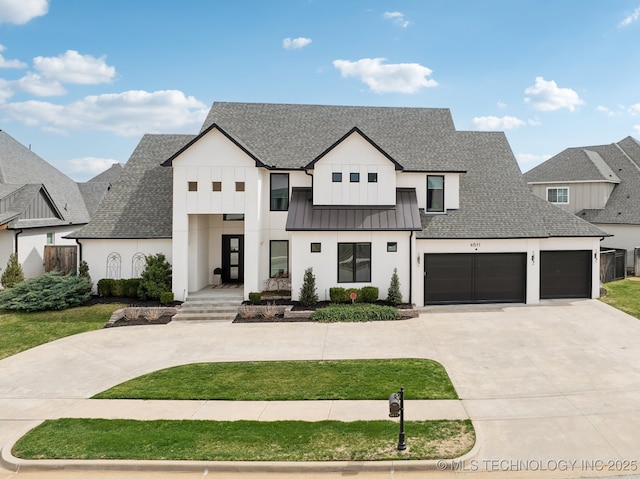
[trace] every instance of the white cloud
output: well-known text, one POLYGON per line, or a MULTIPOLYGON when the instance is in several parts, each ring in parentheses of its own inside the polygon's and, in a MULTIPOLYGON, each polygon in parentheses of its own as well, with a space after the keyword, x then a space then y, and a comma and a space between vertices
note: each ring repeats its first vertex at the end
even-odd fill
POLYGON ((619 29, 620 28, 626 27, 640 19, 640 7, 638 7, 629 15, 622 20, 618 25, 619 29))
POLYGON ((371 88, 374 93, 389 93, 393 92, 404 93, 414 93, 423 88, 434 87, 438 85, 437 81, 427 78, 431 75, 432 70, 416 63, 384 64, 385 58, 365 58, 354 62, 343 60, 335 60, 333 64, 341 73, 342 77, 358 77, 371 88))
POLYGON ((528 170, 547 160, 552 157, 552 155, 546 154, 541 155, 526 153, 519 153, 515 155, 518 162, 523 172, 528 170))
POLYGON ((122 93, 106 94, 95 96, 88 96, 81 100, 67 105, 58 105, 47 102, 31 101, 10 103, 0 107, 3 112, 28 125, 40 126, 48 131, 63 133, 71 130, 108 131, 120 136, 137 136, 147 133, 155 133, 189 131, 197 130, 207 114, 208 107, 193 97, 186 97, 182 91, 168 90, 151 92, 130 90, 122 93))
POLYGON ((85 157, 65 161, 62 169, 64 170, 66 174, 74 178, 89 179, 105 171, 114 164, 119 162, 113 159, 110 159, 91 157, 85 157))
POLYGON ((396 25, 402 27, 400 28, 405 28, 409 26, 410 22, 406 20, 404 14, 400 12, 394 11, 396 12, 385 12, 383 15, 384 18, 392 21, 396 25))
POLYGON ((9 82, 14 92, 19 91, 25 92, 39 97, 50 96, 57 96, 66 94, 67 92, 63 86, 59 82, 44 78, 40 75, 30 72, 27 73, 27 74, 18 80, 9 82))
POLYGON ((283 47, 286 49, 300 49, 312 43, 312 39, 301 37, 293 39, 289 38, 285 38, 283 41, 283 47))
POLYGON ((628 109, 628 111, 631 116, 637 116, 639 113, 640 115, 640 103, 639 103, 629 106, 628 109))
POLYGON ((500 100, 497 103, 498 108, 503 109, 507 107, 507 104, 500 100))
POLYGON ((45 15, 48 11, 49 0, 0 0, 0 24, 3 23, 24 24, 36 17, 45 15))
POLYGON ((107 65, 105 61, 105 57, 96 58, 90 55, 82 55, 74 50, 67 50, 65 53, 56 57, 46 57, 38 56, 33 59, 34 68, 40 72, 43 76, 63 83, 82 84, 90 84, 109 83, 114 77, 116 72, 115 67, 107 65))
POLYGON ((509 116, 500 117, 492 116, 486 116, 482 117, 476 117, 472 119, 472 125, 475 130, 489 130, 498 131, 514 129, 525 126, 525 122, 515 117, 509 116))
POLYGON ((547 81, 542 77, 536 77, 535 85, 527 88, 524 93, 529 96, 525 97, 525 102, 530 103, 535 110, 544 111, 555 111, 562 108, 566 108, 571 111, 575 111, 576 107, 584 104, 575 91, 568 88, 559 88, 555 81, 547 81))
POLYGON ((527 124, 530 126, 539 126, 542 124, 540 120, 536 117, 537 118, 531 118, 527 120, 527 124))
POLYGON ((640 125, 634 125, 633 127, 634 131, 638 134, 640 134, 640 125))
MULTIPOLYGON (((26 64, 18 60, 9 60, 5 59, 3 55, 0 54, 0 68, 14 68, 18 69, 22 68, 26 68, 27 66, 26 64)), ((2 45, 0 45, 0 52, 4 52, 6 48, 2 45)))

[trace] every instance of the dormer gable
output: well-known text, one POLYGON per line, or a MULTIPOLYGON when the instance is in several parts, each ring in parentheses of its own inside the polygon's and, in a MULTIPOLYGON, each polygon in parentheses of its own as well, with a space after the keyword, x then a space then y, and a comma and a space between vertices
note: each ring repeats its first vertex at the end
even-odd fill
POLYGON ((396 201, 396 170, 402 170, 402 166, 359 129, 355 127, 327 149, 306 167, 313 170, 313 205, 393 206, 396 201))
POLYGON ((35 221, 42 220, 59 222, 64 219, 63 215, 51 198, 44 185, 38 184, 30 184, 20 186, 12 192, 0 199, 0 222, 5 224, 12 221, 35 221))

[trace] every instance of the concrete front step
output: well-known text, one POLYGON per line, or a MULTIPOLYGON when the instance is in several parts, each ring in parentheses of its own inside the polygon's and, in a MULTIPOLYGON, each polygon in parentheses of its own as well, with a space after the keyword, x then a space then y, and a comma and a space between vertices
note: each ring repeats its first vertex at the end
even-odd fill
POLYGON ((205 313, 178 313, 172 317, 172 321, 204 320, 232 320, 236 318, 236 313, 229 313, 207 312, 205 313))
POLYGON ((186 300, 173 318, 174 321, 189 320, 232 320, 236 317, 238 310, 242 303, 243 299, 242 294, 217 294, 215 295, 200 295, 189 297, 186 300))

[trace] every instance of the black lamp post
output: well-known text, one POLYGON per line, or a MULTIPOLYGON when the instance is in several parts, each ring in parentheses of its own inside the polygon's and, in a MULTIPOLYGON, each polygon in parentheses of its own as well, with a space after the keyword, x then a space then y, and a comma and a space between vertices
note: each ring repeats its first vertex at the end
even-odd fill
POLYGON ((406 450, 406 444, 404 426, 404 389, 402 386, 399 391, 399 392, 391 394, 389 398, 389 417, 400 417, 400 429, 397 450, 406 450))

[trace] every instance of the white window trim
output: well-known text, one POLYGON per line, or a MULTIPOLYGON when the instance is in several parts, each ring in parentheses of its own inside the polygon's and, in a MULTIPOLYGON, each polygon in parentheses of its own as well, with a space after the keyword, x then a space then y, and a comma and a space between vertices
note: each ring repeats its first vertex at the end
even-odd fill
MULTIPOLYGON (((570 196, 569 198, 570 191, 569 187, 547 187, 546 190, 546 200, 553 204, 569 204, 570 202, 570 196), (566 202, 562 201, 559 201, 553 202, 549 200, 549 191, 551 190, 566 190, 566 194, 567 200, 566 202)), ((556 197, 558 196, 556 193, 556 197)))

